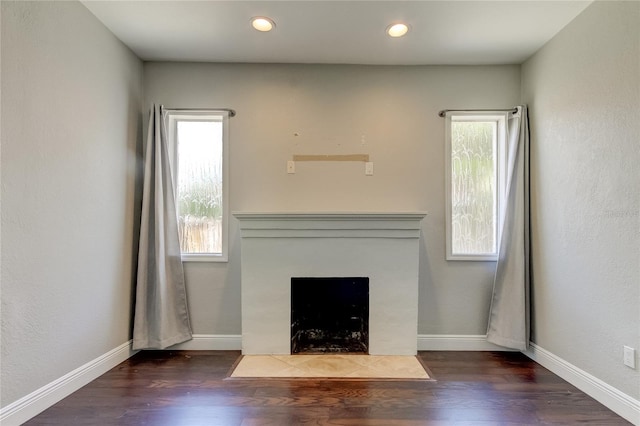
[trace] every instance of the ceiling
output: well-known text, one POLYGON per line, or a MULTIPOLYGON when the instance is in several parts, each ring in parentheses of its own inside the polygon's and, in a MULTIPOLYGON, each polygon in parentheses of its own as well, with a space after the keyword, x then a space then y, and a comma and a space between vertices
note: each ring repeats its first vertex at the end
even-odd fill
POLYGON ((444 64, 455 65, 488 64, 519 64, 533 54, 590 4, 592 0, 548 1, 535 0, 487 1, 480 0, 468 1, 348 1, 344 0, 264 1, 102 1, 84 0, 83 4, 144 61, 187 61, 212 62, 369 64, 406 65, 444 64), (276 21, 276 28, 268 33, 260 33, 250 26, 250 17, 267 16, 276 21), (400 20, 412 28, 405 37, 393 39, 385 34, 385 27, 400 20))

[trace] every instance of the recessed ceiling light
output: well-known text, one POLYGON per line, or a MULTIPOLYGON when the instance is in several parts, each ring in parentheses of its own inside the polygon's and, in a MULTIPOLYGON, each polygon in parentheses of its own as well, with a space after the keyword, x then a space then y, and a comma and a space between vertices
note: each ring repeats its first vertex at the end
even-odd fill
POLYGON ((395 38, 404 36, 409 30, 409 27, 405 24, 400 23, 396 23, 391 25, 387 27, 386 32, 390 37, 394 37, 395 38))
POLYGON ((251 19, 251 23, 254 29, 263 32, 267 32, 272 30, 275 26, 275 22, 271 19, 267 17, 254 17, 251 19))

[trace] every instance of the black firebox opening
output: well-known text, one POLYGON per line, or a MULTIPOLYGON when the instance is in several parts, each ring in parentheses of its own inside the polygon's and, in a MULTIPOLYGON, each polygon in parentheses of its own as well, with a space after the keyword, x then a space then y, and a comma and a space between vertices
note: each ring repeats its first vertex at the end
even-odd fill
POLYGON ((359 277, 320 278, 315 277, 292 277, 291 282, 291 353, 368 353, 369 293, 369 277, 359 277))

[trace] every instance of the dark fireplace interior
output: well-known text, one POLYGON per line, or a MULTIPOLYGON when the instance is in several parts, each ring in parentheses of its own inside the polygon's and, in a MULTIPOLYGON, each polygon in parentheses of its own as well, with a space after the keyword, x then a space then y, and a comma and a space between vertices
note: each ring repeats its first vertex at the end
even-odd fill
POLYGON ((361 277, 319 278, 315 277, 292 277, 291 282, 291 353, 368 353, 369 288, 369 278, 361 277))

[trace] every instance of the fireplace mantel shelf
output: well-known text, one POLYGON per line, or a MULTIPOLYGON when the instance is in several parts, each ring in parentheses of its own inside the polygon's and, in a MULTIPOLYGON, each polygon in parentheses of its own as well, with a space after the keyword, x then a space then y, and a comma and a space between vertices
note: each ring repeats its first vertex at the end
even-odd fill
POLYGON ((337 238, 418 238, 420 231, 420 222, 426 216, 426 212, 259 212, 237 212, 232 214, 239 220, 242 238, 337 238))

